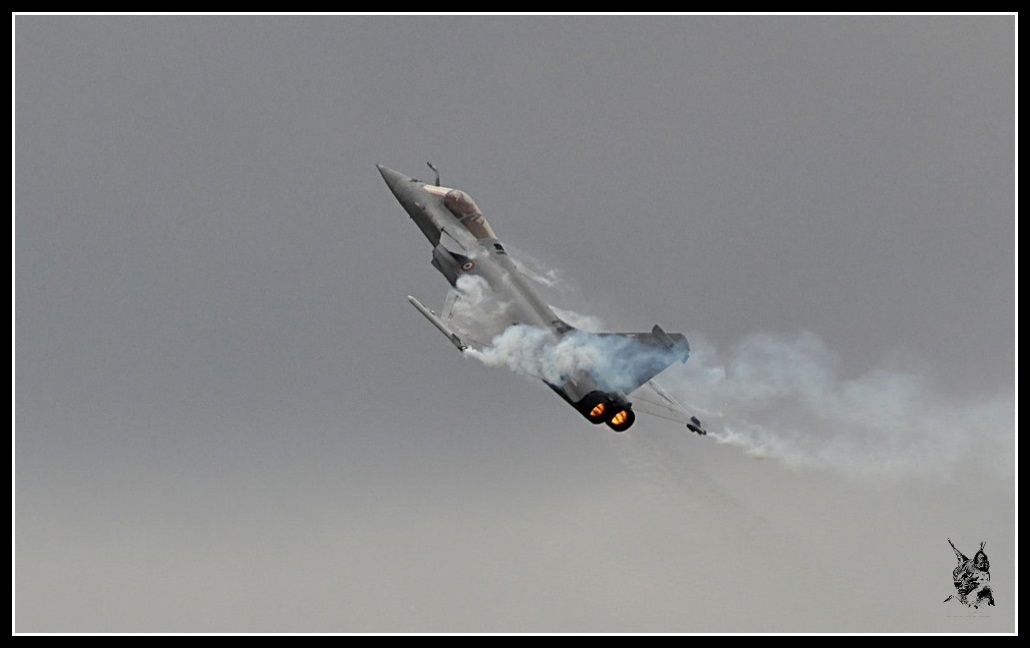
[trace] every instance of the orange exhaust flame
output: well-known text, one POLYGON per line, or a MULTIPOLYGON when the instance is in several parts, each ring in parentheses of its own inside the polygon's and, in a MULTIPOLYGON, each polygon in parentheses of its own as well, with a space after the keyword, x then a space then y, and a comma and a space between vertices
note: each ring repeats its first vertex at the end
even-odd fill
POLYGON ((590 418, 596 418, 600 416, 604 413, 605 409, 605 403, 602 402, 595 405, 589 413, 590 418))
POLYGON ((612 424, 617 426, 622 424, 628 419, 628 414, 626 410, 621 410, 614 415, 611 420, 612 424))

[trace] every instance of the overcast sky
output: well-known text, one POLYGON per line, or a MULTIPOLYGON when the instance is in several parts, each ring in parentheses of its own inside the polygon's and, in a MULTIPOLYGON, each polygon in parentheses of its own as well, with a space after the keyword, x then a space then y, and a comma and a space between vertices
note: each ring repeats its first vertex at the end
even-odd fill
POLYGON ((582 632, 805 631, 1011 631, 1015 628, 1014 17, 19 17, 15 17, 16 631, 555 631, 582 632), (437 308, 448 285, 429 265, 431 248, 383 184, 375 163, 428 179, 427 159, 480 204, 501 239, 529 264, 559 272, 565 287, 546 293, 553 303, 601 318, 613 330, 647 330, 657 322, 692 339, 696 356, 670 380, 678 395, 721 413, 708 439, 644 416, 624 436, 591 426, 540 383, 464 358, 405 301, 409 293, 437 308), (978 619, 946 605, 955 561, 947 537, 970 556, 985 540, 997 605, 978 619), (775 407, 754 394, 775 381, 775 407))

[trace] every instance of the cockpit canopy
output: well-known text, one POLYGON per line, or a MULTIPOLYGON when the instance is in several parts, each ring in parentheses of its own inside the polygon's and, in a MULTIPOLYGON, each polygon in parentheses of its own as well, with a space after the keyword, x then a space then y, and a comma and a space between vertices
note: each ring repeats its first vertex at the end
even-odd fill
POLYGON ((454 214, 460 218, 471 215, 482 213, 478 206, 469 195, 460 190, 454 189, 445 194, 443 199, 444 203, 454 214))
POLYGON ((462 191, 453 189, 443 196, 444 205, 453 213, 472 235, 479 239, 497 239, 496 235, 485 219, 478 206, 469 195, 462 191))

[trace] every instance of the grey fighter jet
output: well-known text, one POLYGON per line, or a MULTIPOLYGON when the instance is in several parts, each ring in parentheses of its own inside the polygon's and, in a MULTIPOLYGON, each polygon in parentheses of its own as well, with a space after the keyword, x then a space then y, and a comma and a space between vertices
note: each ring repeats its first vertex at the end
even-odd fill
POLYGON ((430 163, 436 178, 434 183, 423 182, 381 165, 376 165, 391 191, 433 247, 431 263, 452 285, 443 309, 438 315, 410 295, 409 302, 461 352, 496 358, 500 348, 511 349, 509 337, 523 344, 518 361, 593 424, 606 424, 617 433, 629 429, 634 423, 636 410, 685 424, 688 429, 703 436, 707 433, 697 416, 692 416, 652 379, 675 362, 686 362, 690 349, 684 334, 665 332, 657 325, 648 333, 597 333, 582 331, 567 323, 542 299, 523 270, 513 260, 473 199, 461 190, 440 186, 439 173, 430 163))

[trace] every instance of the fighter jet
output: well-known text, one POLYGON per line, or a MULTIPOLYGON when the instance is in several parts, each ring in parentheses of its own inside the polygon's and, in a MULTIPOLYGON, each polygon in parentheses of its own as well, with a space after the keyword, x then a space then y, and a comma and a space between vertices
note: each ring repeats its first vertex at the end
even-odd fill
POLYGON ((531 331, 541 353, 553 356, 567 350, 591 349, 591 362, 555 364, 536 375, 591 423, 605 424, 615 432, 627 431, 634 423, 636 410, 681 423, 699 435, 708 434, 698 418, 691 415, 652 379, 673 363, 687 361, 690 345, 681 333, 668 334, 658 324, 646 333, 598 333, 581 331, 564 320, 539 295, 525 271, 512 259, 475 201, 462 190, 441 186, 439 171, 429 163, 436 176, 433 183, 423 182, 381 165, 376 165, 388 187, 433 247, 431 263, 452 285, 441 313, 434 312, 410 295, 407 300, 462 353, 489 353, 500 336, 531 331))

